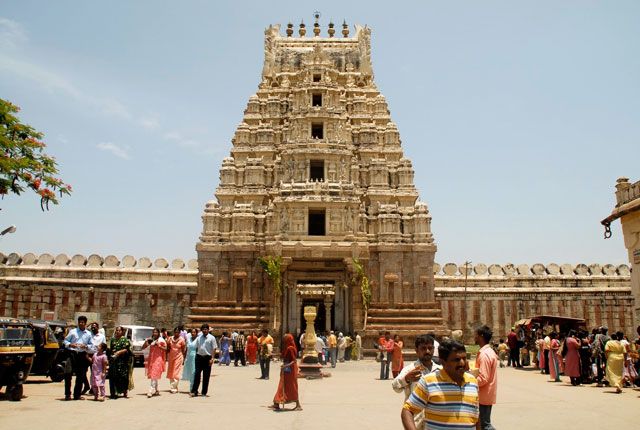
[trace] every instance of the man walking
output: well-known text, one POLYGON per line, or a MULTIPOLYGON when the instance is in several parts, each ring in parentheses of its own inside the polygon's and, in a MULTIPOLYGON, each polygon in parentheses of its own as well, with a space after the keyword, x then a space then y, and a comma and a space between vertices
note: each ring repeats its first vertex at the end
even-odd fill
POLYGON ((517 335, 515 332, 515 327, 512 327, 511 331, 508 335, 508 339, 507 341, 510 351, 508 366, 509 364, 513 367, 518 367, 518 368, 522 367, 520 363, 520 348, 517 335))
POLYGON ((67 363, 65 366, 65 400, 71 400, 71 380, 74 373, 76 377, 73 392, 73 399, 78 400, 82 398, 81 396, 84 384, 88 385, 86 374, 89 364, 87 353, 95 353, 96 351, 92 343, 92 335, 86 328, 87 318, 84 316, 79 316, 77 320, 77 327, 69 332, 64 341, 64 346, 68 351, 67 363))
POLYGON ((240 361, 242 366, 246 366, 245 353, 245 349, 246 341, 244 331, 240 331, 236 336, 235 340, 233 344, 234 354, 234 366, 237 367, 238 365, 238 361, 240 361))
POLYGON ((596 378, 598 387, 603 387, 604 372, 606 365, 607 360, 605 353, 605 346, 607 342, 611 339, 608 335, 608 327, 604 326, 599 328, 598 332, 595 336, 593 344, 593 347, 596 365, 596 378))
POLYGON ((215 337, 209 333, 209 325, 205 323, 201 325, 201 331, 196 340, 195 374, 192 388, 190 394, 191 398, 198 396, 198 391, 202 376, 202 387, 201 394, 206 397, 208 392, 208 388, 214 354, 217 347, 217 343, 215 337))
POLYGON ((385 337, 379 340, 379 347, 381 354, 381 361, 380 380, 388 380, 392 353, 393 353, 394 343, 389 331, 386 331, 384 336, 385 337))
POLYGON ((488 326, 484 325, 476 330, 475 339, 476 344, 480 346, 476 361, 476 368, 472 373, 476 376, 479 389, 479 413, 481 430, 495 430, 491 423, 491 416, 492 406, 496 403, 497 391, 497 376, 498 358, 490 344, 493 332, 488 326))
POLYGON ((458 341, 448 339, 441 342, 439 348, 439 355, 443 368, 430 373, 422 377, 416 384, 411 394, 404 404, 400 415, 404 430, 416 430, 415 415, 423 412, 425 416, 425 429, 442 429, 446 428, 465 429, 479 429, 478 420, 478 387, 476 378, 465 370, 468 366, 465 347, 458 341))
POLYGON ((329 350, 329 354, 331 363, 331 367, 334 368, 336 367, 337 355, 337 339, 333 331, 330 331, 330 333, 327 340, 329 350))
POLYGON ((261 372, 261 377, 257 379, 269 380, 270 364, 274 340, 269 334, 267 329, 263 329, 260 338, 258 339, 259 353, 259 360, 261 372))

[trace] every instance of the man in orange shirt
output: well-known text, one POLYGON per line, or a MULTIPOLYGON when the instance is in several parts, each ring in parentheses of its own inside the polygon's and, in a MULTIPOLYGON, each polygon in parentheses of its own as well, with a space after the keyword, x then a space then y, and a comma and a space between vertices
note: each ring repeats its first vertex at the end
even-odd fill
POLYGON ((497 391, 497 377, 498 357, 491 346, 490 342, 493 334, 491 329, 485 325, 476 329, 475 340, 476 344, 481 347, 476 358, 476 368, 471 372, 476 376, 479 388, 479 400, 480 428, 483 430, 495 430, 491 423, 491 414, 492 406, 496 403, 497 391))
POLYGON ((334 331, 330 331, 330 333, 327 339, 329 353, 331 365, 332 369, 336 367, 337 353, 337 339, 334 333, 334 331))
POLYGON ((257 379, 269 380, 269 374, 271 357, 274 340, 269 334, 267 329, 263 329, 260 338, 258 339, 259 353, 259 360, 261 372, 261 377, 257 379))

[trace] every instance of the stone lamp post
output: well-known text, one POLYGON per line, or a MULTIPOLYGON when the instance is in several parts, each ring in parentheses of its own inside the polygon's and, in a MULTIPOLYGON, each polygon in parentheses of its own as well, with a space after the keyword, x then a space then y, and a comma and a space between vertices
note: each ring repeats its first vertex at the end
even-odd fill
POLYGON ((320 379, 324 376, 321 370, 322 366, 318 361, 317 353, 315 347, 317 339, 315 331, 314 324, 317 313, 315 306, 304 306, 304 317, 306 321, 306 325, 305 338, 303 348, 302 358, 299 367, 300 368, 299 377, 310 379, 320 379))

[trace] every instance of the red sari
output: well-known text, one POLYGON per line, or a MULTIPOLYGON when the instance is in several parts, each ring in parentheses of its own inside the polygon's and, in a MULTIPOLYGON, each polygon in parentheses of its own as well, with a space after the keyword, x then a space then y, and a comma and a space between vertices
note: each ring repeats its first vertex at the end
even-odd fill
POLYGON ((280 378, 278 388, 273 400, 274 404, 284 404, 299 401, 297 380, 298 376, 297 355, 297 351, 293 337, 290 333, 284 336, 284 346, 282 355, 283 363, 284 365, 291 364, 287 367, 283 367, 280 374, 280 378))
POLYGON ((257 343, 258 339, 255 334, 252 334, 246 338, 246 357, 249 364, 255 364, 257 356, 257 343))

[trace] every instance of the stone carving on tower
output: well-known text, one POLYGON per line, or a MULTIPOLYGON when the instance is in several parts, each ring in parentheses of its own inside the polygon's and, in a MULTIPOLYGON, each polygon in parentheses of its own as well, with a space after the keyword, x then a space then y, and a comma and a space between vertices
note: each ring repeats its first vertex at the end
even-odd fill
POLYGON ((246 328, 261 326, 291 331, 304 330, 303 306, 311 304, 318 308, 317 326, 352 331, 363 327, 362 299, 359 287, 353 285, 353 258, 363 262, 372 287, 372 303, 398 307, 405 303, 433 303, 433 262, 436 249, 430 226, 431 219, 426 204, 418 201, 412 162, 404 156, 397 126, 392 122, 386 100, 375 85, 371 59, 371 29, 357 25, 352 38, 345 23, 340 37, 335 37, 335 30, 330 23, 328 37, 321 37, 317 19, 313 36, 307 37, 302 23, 298 37, 293 37, 293 25, 289 24, 283 36, 279 24, 265 29, 263 70, 257 92, 249 98, 244 115, 233 136, 230 156, 223 160, 215 199, 207 203, 203 215, 203 230, 197 246, 199 270, 197 314, 211 317, 215 306, 246 306, 246 328), (257 260, 266 255, 282 256, 283 292, 281 299, 275 299, 257 260), (307 287, 315 284, 323 286, 315 290, 307 287))

